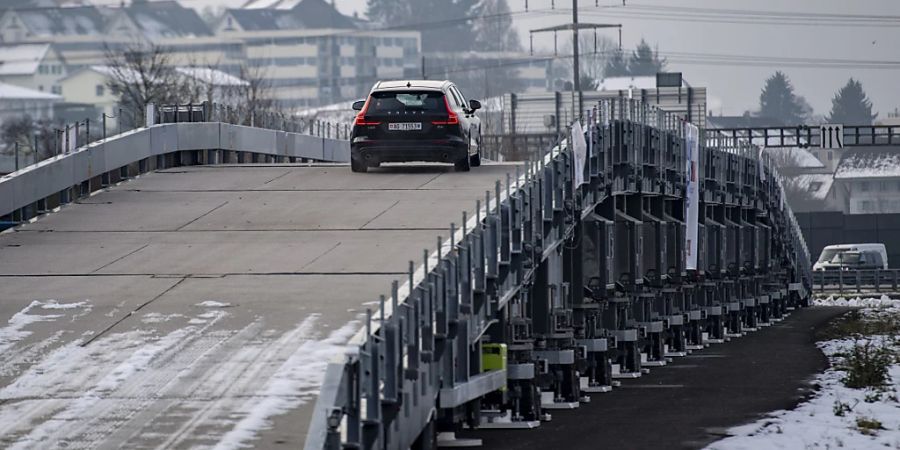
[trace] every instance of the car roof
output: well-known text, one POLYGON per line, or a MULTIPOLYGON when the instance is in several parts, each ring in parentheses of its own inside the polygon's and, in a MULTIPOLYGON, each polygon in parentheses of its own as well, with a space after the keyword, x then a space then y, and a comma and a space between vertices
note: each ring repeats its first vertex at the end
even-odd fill
POLYGON ((386 90, 420 90, 424 89, 431 90, 441 90, 453 84, 447 80, 396 80, 394 81, 380 81, 376 83, 372 90, 372 92, 386 90))

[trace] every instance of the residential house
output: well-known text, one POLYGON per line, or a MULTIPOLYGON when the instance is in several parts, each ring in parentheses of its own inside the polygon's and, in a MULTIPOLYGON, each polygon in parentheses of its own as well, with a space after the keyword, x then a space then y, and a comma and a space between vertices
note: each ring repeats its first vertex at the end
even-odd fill
POLYGON ((36 120, 45 120, 53 117, 53 105, 62 101, 62 96, 46 92, 42 92, 24 87, 4 83, 0 83, 0 125, 6 120, 12 118, 18 118, 26 115, 36 120))
POLYGON ((846 150, 834 174, 835 183, 845 196, 844 210, 845 214, 889 213, 900 213, 900 150, 881 147, 858 147, 850 150, 846 150))
POLYGON ((0 82, 16 85, 43 92, 50 92, 54 94, 60 94, 59 80, 66 76, 68 70, 64 61, 56 50, 49 44, 39 44, 22 44, 0 45, 0 82))

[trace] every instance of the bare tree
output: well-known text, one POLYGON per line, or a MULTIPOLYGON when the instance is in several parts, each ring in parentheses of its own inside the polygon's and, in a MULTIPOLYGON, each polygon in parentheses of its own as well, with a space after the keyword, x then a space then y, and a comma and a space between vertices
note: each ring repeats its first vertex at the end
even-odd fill
POLYGON ((277 102, 274 98, 271 81, 266 76, 266 71, 263 67, 241 64, 239 71, 239 78, 246 82, 246 84, 237 88, 237 92, 234 95, 242 107, 245 116, 242 122, 253 123, 263 112, 279 113, 281 111, 277 102))
POLYGON ((179 103, 189 91, 182 78, 170 64, 170 52, 166 49, 153 43, 132 43, 120 49, 106 48, 105 57, 109 72, 108 87, 120 96, 120 105, 141 115, 148 104, 179 103))
MULTIPOLYGON (((604 72, 607 63, 618 47, 617 43, 606 35, 585 33, 579 33, 579 44, 581 80, 584 89, 595 89, 605 77, 604 72)), ((561 51, 566 55, 570 55, 574 52, 571 37, 561 51)), ((566 70, 570 77, 574 69, 573 58, 566 58, 565 63, 566 70)))
POLYGON ((15 150, 15 144, 19 143, 19 150, 23 165, 30 163, 36 160, 40 161, 56 154, 55 128, 62 125, 47 121, 35 121, 28 115, 5 121, 0 129, 0 137, 3 147, 3 153, 10 154, 15 150))

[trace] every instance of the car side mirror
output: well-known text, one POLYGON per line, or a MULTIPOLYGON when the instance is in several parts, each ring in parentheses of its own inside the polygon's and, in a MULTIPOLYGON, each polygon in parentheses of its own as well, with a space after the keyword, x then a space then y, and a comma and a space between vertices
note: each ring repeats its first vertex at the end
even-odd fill
POLYGON ((352 104, 352 109, 356 111, 361 111, 365 105, 366 101, 364 100, 359 100, 361 101, 357 101, 352 104))
POLYGON ((481 104, 478 100, 469 100, 469 108, 471 111, 475 111, 481 109, 482 105, 481 104))

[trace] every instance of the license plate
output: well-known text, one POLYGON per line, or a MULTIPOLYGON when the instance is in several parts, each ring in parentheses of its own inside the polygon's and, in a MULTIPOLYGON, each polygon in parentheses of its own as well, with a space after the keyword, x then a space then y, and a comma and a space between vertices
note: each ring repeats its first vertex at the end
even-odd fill
POLYGON ((388 125, 390 131, 411 131, 422 130, 422 123, 418 122, 413 123, 389 123, 388 125))

